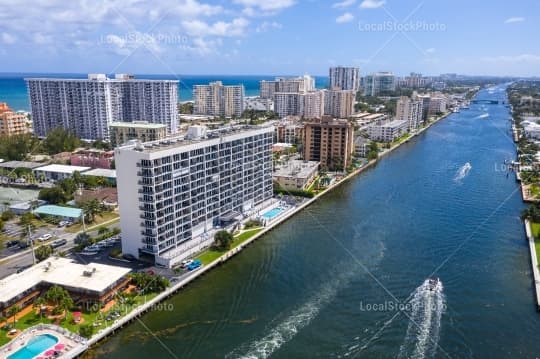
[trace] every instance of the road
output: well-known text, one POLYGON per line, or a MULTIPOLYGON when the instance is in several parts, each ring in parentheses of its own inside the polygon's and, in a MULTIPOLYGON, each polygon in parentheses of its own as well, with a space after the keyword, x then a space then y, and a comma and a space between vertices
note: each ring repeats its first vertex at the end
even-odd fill
MULTIPOLYGON (((0 279, 4 278, 16 272, 20 269, 32 265, 33 261, 31 249, 22 250, 18 249, 5 249, 3 253, 4 258, 0 259, 0 279)), ((36 234, 31 237, 39 236, 45 233, 49 233, 53 234, 53 240, 60 239, 67 239, 67 244, 54 250, 58 252, 68 251, 74 247, 75 247, 74 240, 77 234, 78 233, 66 233, 60 228, 51 230, 47 229, 36 231, 36 234)), ((111 229, 119 227, 119 221, 106 226, 111 229)), ((97 230, 87 232, 92 236, 97 235, 97 230)), ((43 245, 36 241, 36 247, 43 245)), ((52 240, 45 243, 46 244, 51 242, 52 240)))

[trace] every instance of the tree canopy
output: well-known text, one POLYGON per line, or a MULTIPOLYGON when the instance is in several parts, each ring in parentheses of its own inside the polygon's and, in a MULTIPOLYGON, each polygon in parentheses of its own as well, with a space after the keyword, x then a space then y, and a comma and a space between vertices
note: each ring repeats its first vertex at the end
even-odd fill
POLYGON ((43 142, 43 149, 49 154, 55 154, 68 151, 70 152, 74 150, 81 145, 81 141, 74 134, 64 128, 58 127, 58 128, 51 130, 43 142))

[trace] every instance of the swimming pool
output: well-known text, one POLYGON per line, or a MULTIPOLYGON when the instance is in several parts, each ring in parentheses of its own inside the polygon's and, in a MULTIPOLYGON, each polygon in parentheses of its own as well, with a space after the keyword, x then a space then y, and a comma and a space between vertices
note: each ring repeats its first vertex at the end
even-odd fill
POLYGON ((58 342, 58 338, 52 335, 48 334, 42 334, 44 335, 39 335, 29 340, 27 344, 13 354, 7 357, 9 359, 29 359, 33 358, 46 350, 50 348, 58 342))
POLYGON ((283 208, 277 207, 261 215, 265 219, 270 220, 276 217, 281 214, 284 210, 283 208))

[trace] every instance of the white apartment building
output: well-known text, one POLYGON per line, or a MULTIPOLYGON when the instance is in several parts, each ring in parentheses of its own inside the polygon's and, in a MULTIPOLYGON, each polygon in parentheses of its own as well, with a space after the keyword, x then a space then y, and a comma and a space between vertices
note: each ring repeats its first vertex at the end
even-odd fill
POLYGON ((37 136, 44 137, 52 130, 58 127, 62 127, 71 131, 78 137, 86 140, 109 139, 109 124, 121 121, 125 122, 142 121, 153 123, 165 124, 169 133, 173 134, 177 132, 178 126, 177 112, 178 92, 178 80, 157 80, 135 79, 132 75, 117 74, 114 79, 109 79, 103 74, 89 74, 87 79, 33 78, 26 79, 30 100, 34 132, 37 136))
POLYGON ((418 129, 421 126, 423 117, 423 105, 421 100, 414 100, 410 98, 405 96, 401 96, 397 102, 396 107, 396 115, 395 119, 401 121, 407 121, 408 125, 409 131, 418 129))
POLYGON ((274 94, 274 111, 282 118, 289 116, 300 116, 309 119, 319 119, 324 115, 325 105, 325 91, 321 90, 319 91, 315 91, 300 93, 279 92, 274 94))
POLYGON ((281 119, 288 116, 294 116, 298 115, 299 109, 299 101, 300 95, 297 93, 280 92, 274 94, 274 112, 276 112, 281 119))
POLYGON ((253 211, 256 206, 265 204, 273 196, 272 175, 272 161, 273 127, 247 126, 208 131, 202 125, 189 128, 186 136, 146 143, 134 142, 129 145, 117 148, 115 152, 123 252, 138 257, 149 256, 158 264, 170 267, 195 254, 213 243, 213 232, 217 226, 233 222, 253 211))
POLYGON ((244 110, 244 85, 230 86, 224 86, 220 80, 215 82, 212 82, 208 85, 197 85, 193 86, 194 107, 194 114, 197 115, 221 116, 230 117, 235 116, 240 117, 244 110))
POLYGON ((435 115, 438 113, 445 113, 447 110, 447 99, 444 95, 440 94, 442 95, 432 95, 430 98, 429 104, 428 115, 435 115))
POLYGON ((260 97, 263 98, 273 99, 276 92, 277 93, 297 93, 310 92, 315 90, 315 79, 307 74, 302 77, 290 78, 277 78, 271 81, 265 80, 260 81, 260 97))
POLYGON ((356 67, 331 67, 329 70, 329 88, 332 89, 337 88, 341 90, 350 90, 355 93, 359 91, 360 85, 360 69, 356 67))
POLYGON ((320 119, 324 115, 325 103, 325 91, 313 91, 309 92, 303 93, 299 95, 299 104, 298 115, 303 117, 306 119, 320 119))
POLYGON ((324 114, 329 115, 336 118, 347 118, 351 117, 354 112, 354 108, 356 92, 351 90, 340 90, 335 88, 325 92, 325 107, 324 114))
POLYGON ((396 80, 394 74, 390 72, 378 72, 366 76, 363 78, 363 82, 364 96, 377 96, 381 93, 395 91, 396 85, 396 80))
POLYGON ((367 128, 368 136, 372 141, 383 142, 391 142, 395 140, 402 135, 407 132, 409 125, 407 121, 394 120, 389 122, 384 122, 372 125, 367 128))

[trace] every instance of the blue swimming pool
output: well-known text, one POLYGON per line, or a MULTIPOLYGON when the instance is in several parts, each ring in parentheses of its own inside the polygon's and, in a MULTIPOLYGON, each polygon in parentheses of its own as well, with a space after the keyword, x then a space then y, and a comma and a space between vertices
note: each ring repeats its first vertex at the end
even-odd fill
POLYGON ((9 359, 31 359, 52 347, 58 342, 58 338, 52 335, 48 334, 43 334, 30 339, 26 345, 17 351, 13 354, 6 357, 9 359))
POLYGON ((276 217, 281 214, 284 210, 283 208, 277 207, 261 215, 265 219, 270 220, 276 217))

